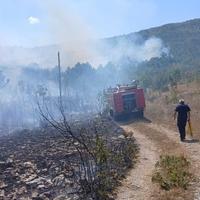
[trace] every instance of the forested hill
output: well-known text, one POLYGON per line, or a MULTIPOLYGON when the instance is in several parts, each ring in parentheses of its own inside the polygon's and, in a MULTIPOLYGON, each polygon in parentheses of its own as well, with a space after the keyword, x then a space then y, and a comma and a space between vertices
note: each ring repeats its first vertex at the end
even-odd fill
POLYGON ((136 73, 138 78, 142 81, 144 87, 151 87, 155 89, 162 89, 166 87, 169 83, 189 81, 200 80, 200 19, 195 19, 184 22, 168 24, 162 26, 140 31, 136 33, 132 33, 125 35, 113 38, 115 41, 119 38, 124 38, 129 41, 132 41, 136 34, 143 40, 154 37, 159 38, 163 41, 163 43, 169 50, 169 55, 158 58, 152 58, 150 61, 141 63, 138 68, 136 73))
MULTIPOLYGON (((150 37, 157 37, 162 39, 165 45, 169 48, 170 52, 176 62, 186 65, 193 65, 200 66, 200 19, 193 19, 195 20, 190 20, 185 22, 168 24, 162 26, 140 31, 137 33, 145 39, 149 38, 150 37)), ((136 33, 131 33, 133 34, 126 35, 125 37, 130 38, 136 33)))

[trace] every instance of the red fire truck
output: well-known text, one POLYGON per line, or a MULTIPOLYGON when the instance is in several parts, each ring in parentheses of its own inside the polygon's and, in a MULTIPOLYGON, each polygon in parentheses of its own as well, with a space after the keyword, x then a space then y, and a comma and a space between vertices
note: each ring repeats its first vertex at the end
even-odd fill
POLYGON ((112 117, 117 120, 122 119, 127 116, 133 115, 137 117, 143 118, 145 106, 145 101, 144 92, 142 88, 138 88, 137 84, 138 83, 134 82, 132 84, 123 86, 118 85, 118 87, 114 88, 110 88, 105 92, 107 101, 107 109, 112 117))

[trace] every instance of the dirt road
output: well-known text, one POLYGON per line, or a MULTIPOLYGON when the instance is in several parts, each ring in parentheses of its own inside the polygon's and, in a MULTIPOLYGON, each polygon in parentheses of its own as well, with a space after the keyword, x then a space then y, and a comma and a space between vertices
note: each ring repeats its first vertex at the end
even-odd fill
POLYGON ((134 136, 138 142, 140 147, 140 151, 139 160, 135 168, 130 171, 127 177, 123 182, 121 186, 118 191, 117 200, 146 200, 171 199, 182 199, 189 200, 193 199, 197 200, 200 199, 200 187, 197 183, 199 179, 200 175, 199 168, 200 170, 200 145, 198 140, 192 140, 188 139, 186 142, 182 143, 179 141, 179 137, 177 132, 172 130, 173 128, 168 127, 147 121, 148 120, 144 120, 131 123, 127 125, 122 125, 121 127, 128 131, 132 131, 134 136), (184 192, 178 197, 171 198, 169 193, 164 194, 166 196, 168 195, 170 197, 163 197, 163 192, 154 184, 152 184, 151 179, 152 173, 156 162, 161 154, 185 155, 190 161, 192 165, 192 170, 196 178, 195 183, 192 183, 190 189, 184 192))

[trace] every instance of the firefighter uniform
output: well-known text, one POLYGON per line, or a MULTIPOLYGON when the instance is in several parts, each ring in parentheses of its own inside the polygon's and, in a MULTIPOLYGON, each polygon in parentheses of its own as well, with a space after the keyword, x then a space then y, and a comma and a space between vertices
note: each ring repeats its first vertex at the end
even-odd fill
POLYGON ((177 120, 177 125, 179 130, 181 142, 182 141, 185 139, 186 132, 185 134, 185 129, 187 122, 188 119, 189 121, 188 114, 190 111, 191 110, 189 106, 185 104, 184 105, 184 100, 180 100, 179 102, 179 106, 178 104, 175 110, 176 113, 178 113, 177 120))

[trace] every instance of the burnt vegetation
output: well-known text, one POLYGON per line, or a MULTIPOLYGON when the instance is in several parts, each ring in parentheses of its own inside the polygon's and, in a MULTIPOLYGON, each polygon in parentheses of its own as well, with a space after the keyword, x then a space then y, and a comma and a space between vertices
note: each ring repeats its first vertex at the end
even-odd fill
POLYGON ((88 119, 83 122, 79 120, 73 123, 57 124, 57 128, 53 125, 43 129, 25 130, 6 137, 2 137, 0 141, 0 194, 1 198, 7 197, 7 199, 18 199, 22 198, 31 199, 59 199, 63 198, 76 199, 110 199, 113 189, 120 184, 120 179, 124 177, 128 168, 132 167, 136 159, 138 148, 133 138, 126 138, 122 129, 116 126, 113 122, 106 118, 100 117, 96 117, 92 120, 88 119))

